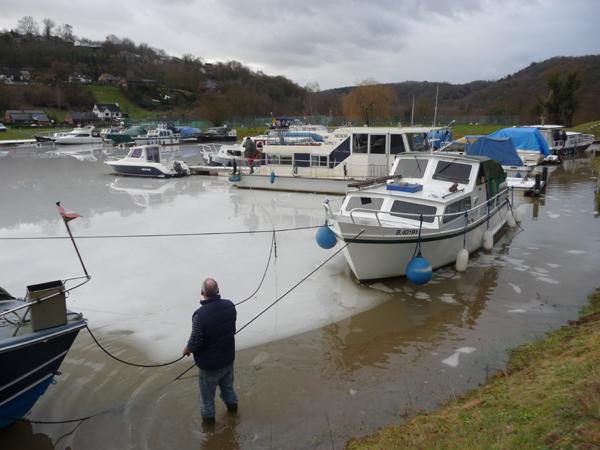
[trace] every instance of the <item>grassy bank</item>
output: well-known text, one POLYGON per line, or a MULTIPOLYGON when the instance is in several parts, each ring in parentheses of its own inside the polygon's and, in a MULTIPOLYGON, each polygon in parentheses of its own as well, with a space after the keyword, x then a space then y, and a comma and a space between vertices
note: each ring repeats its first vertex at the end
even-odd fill
POLYGON ((566 448, 593 449, 600 448, 600 289, 590 299, 590 305, 583 310, 580 320, 549 334, 546 339, 519 347, 511 352, 506 372, 495 377, 485 386, 458 400, 450 402, 431 414, 418 416, 404 425, 386 427, 373 436, 349 441, 347 449, 517 449, 566 448))
POLYGON ((120 107, 121 111, 128 113, 130 118, 135 119, 145 119, 151 117, 156 114, 141 107, 126 98, 118 87, 114 86, 98 85, 91 85, 87 87, 91 92, 98 103, 118 103, 120 107))

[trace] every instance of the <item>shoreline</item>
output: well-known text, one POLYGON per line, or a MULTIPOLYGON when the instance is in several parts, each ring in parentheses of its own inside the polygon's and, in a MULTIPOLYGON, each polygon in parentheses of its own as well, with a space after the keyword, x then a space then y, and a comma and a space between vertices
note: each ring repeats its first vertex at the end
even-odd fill
POLYGON ((417 415, 403 424, 383 427, 373 435, 354 438, 346 443, 346 449, 463 448, 539 448, 540 444, 546 448, 598 448, 600 444, 600 312, 600 287, 589 298, 589 304, 582 309, 579 319, 571 321, 537 341, 519 346, 509 351, 509 359, 505 369, 493 376, 481 387, 457 399, 446 402, 434 411, 417 415))

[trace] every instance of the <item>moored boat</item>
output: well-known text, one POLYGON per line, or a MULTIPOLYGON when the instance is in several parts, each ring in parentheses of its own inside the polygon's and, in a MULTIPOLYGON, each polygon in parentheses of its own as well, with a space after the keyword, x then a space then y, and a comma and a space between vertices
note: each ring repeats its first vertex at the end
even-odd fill
POLYGON ((159 145, 163 146, 172 145, 179 145, 181 141, 179 133, 175 133, 172 129, 164 127, 160 127, 153 130, 148 131, 147 135, 140 136, 136 136, 134 139, 136 145, 159 145))
POLYGON ((327 217, 337 238, 347 244, 343 251, 350 268, 358 280, 366 280, 406 275, 408 265, 419 250, 429 261, 433 269, 455 262, 459 253, 463 248, 470 253, 482 247, 487 232, 492 238, 502 227, 510 215, 506 176, 499 163, 486 157, 466 156, 448 153, 399 154, 387 180, 370 184, 364 183, 355 190, 348 191, 338 211, 334 212, 329 204, 325 204, 327 217))
POLYGON ((75 128, 69 132, 59 136, 54 140, 55 144, 60 145, 70 145, 93 144, 102 144, 102 139, 98 131, 92 126, 88 126, 86 127, 79 127, 75 128))
POLYGON ((162 152, 159 144, 154 145, 144 145, 131 148, 125 157, 117 160, 105 161, 117 174, 133 176, 166 178, 175 177, 181 177, 190 175, 190 170, 188 166, 184 161, 176 160, 172 157, 172 152, 162 152))
POLYGON ((431 131, 441 129, 429 127, 349 127, 337 129, 320 141, 281 143, 272 142, 263 144, 261 164, 253 174, 241 174, 230 179, 237 187, 328 193, 345 193, 350 182, 388 175, 396 157, 407 152, 427 152, 431 150, 426 137, 431 131))

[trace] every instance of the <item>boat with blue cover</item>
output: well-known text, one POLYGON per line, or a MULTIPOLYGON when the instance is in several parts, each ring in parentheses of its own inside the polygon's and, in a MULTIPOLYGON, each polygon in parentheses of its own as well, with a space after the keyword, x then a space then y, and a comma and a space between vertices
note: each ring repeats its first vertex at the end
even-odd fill
POLYGON ((0 428, 5 427, 22 418, 30 411, 38 399, 55 379, 61 364, 80 330, 85 327, 86 323, 81 314, 69 312, 65 305, 65 289, 64 282, 60 280, 28 286, 26 298, 20 299, 16 298, 0 287, 0 374, 0 428))

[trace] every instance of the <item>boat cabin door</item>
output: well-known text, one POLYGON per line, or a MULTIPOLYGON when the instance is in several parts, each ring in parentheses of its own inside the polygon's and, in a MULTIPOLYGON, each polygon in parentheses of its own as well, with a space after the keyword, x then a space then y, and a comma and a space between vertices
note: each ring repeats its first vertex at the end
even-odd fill
POLYGON ((146 150, 147 161, 149 162, 160 163, 160 150, 158 146, 154 147, 155 146, 151 147, 147 147, 146 150))

